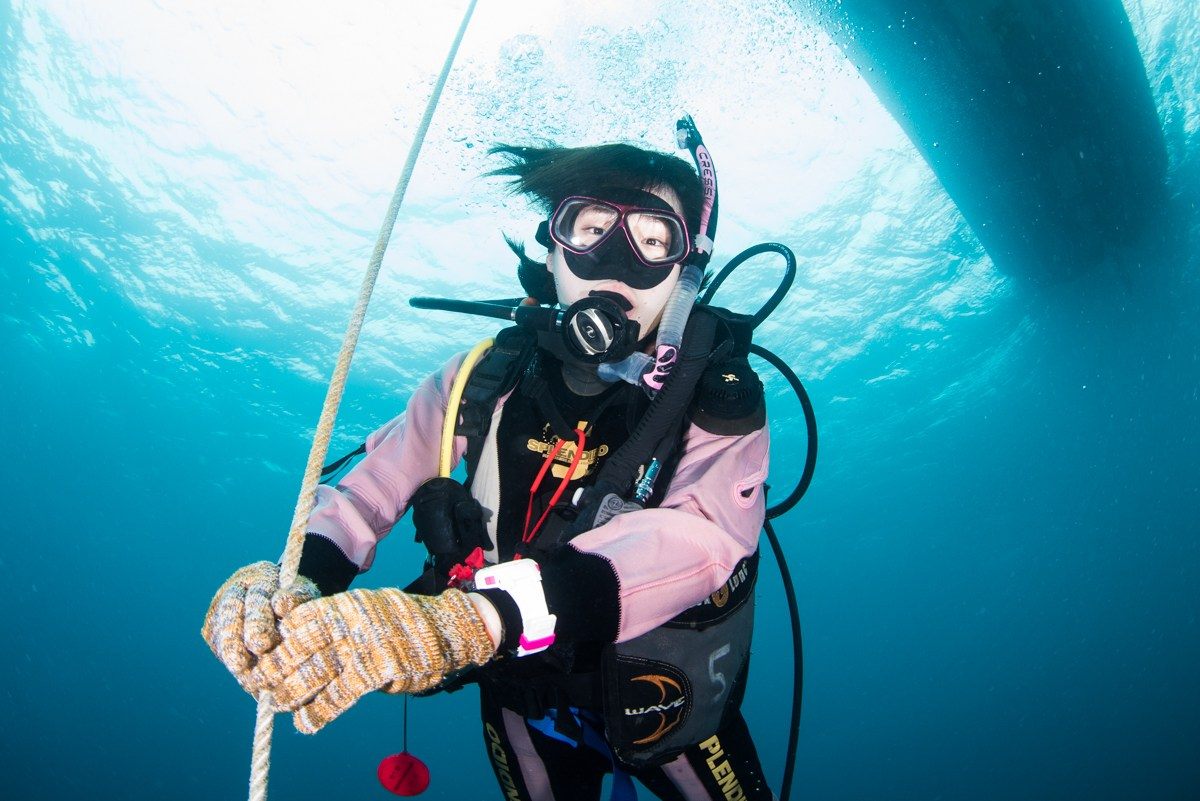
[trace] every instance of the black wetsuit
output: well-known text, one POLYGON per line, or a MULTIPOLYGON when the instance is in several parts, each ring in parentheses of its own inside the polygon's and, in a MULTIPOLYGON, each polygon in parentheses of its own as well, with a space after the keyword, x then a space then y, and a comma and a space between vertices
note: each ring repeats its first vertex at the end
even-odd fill
MULTIPOLYGON (((544 654, 499 660, 479 670, 484 741, 504 799, 531 801, 589 801, 600 798, 604 774, 618 772, 637 779, 659 798, 672 801, 769 800, 774 798, 764 779, 757 752, 736 703, 709 735, 660 766, 632 767, 613 755, 603 735, 601 647, 611 639, 616 611, 601 607, 588 610, 592 632, 577 631, 566 648, 553 647, 544 654)), ((589 485, 607 455, 616 450, 631 434, 646 404, 644 393, 628 385, 617 385, 592 398, 574 394, 563 384, 556 361, 542 353, 545 394, 516 391, 505 402, 497 432, 501 482, 497 527, 498 551, 503 561, 519 550, 557 568, 545 570, 549 602, 571 593, 571 606, 586 606, 589 575, 597 572, 574 564, 579 555, 557 547, 565 520, 553 511, 531 545, 520 544, 527 517, 536 522, 561 480, 548 471, 530 505, 530 489, 555 438, 548 416, 557 414, 571 426, 585 423, 587 473, 572 483, 558 506, 567 510, 569 495, 578 485, 589 485), (547 397, 555 408, 547 414, 547 397), (558 559, 562 550, 572 558, 558 559)), ((660 478, 665 489, 670 480, 670 466, 660 478)), ((556 461, 570 462, 571 449, 556 461)))
MULTIPOLYGON (((604 711, 613 712, 612 656, 639 637, 616 646, 621 615, 619 579, 604 557, 566 546, 571 496, 578 487, 591 484, 604 460, 632 435, 647 402, 640 390, 621 384, 589 397, 568 391, 555 358, 541 351, 542 370, 529 373, 504 401, 495 433, 499 474, 498 501, 494 507, 498 561, 509 560, 518 552, 538 560, 549 610, 558 616, 557 641, 549 650, 524 657, 502 655, 467 677, 480 684, 484 742, 503 798, 530 801, 597 801, 607 772, 618 792, 634 777, 659 798, 693 801, 766 801, 772 797, 739 707, 747 676, 749 632, 744 625, 737 629, 745 636, 742 658, 720 663, 733 690, 720 704, 688 703, 694 712, 672 732, 676 737, 691 725, 687 738, 655 756, 615 757, 611 745, 627 755, 638 750, 606 734, 631 719, 603 721, 604 711), (568 469, 576 443, 569 430, 581 424, 587 434, 580 465, 541 529, 526 544, 524 535, 541 516, 568 469), (530 488, 559 438, 569 440, 531 497, 530 488)), ((361 464, 333 490, 320 493, 301 561, 301 574, 314 579, 325 595, 347 589, 363 562, 347 558, 364 544, 341 520, 359 518, 381 536, 391 527, 411 496, 397 487, 426 480, 399 470, 396 466, 409 445, 407 424, 396 419, 379 431, 361 464)), ((746 597, 752 599, 753 580, 744 580, 753 555, 738 563, 726 584, 699 606, 734 608, 739 580, 746 597)), ((440 406, 437 385, 430 380, 420 388, 421 402, 409 410, 432 431, 430 411, 440 406)), ((675 466, 666 465, 649 506, 668 495, 675 466)), ((721 436, 746 434, 764 427, 760 408, 744 430, 721 430, 721 436)), ((703 673, 690 673, 711 693, 712 663, 701 659, 703 673)), ((682 664, 684 655, 666 647, 661 658, 682 664)), ((713 365, 719 376, 728 375, 729 365, 713 365)), ((429 448, 427 434, 411 447, 429 448)), ((747 486, 740 495, 750 503, 752 488, 747 486)), ((665 735, 654 747, 671 742, 665 735)))

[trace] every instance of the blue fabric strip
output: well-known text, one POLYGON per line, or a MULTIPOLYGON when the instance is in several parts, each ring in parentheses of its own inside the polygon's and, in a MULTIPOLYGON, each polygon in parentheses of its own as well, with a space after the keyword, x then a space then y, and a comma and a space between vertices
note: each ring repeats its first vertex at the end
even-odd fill
MULTIPOLYGON (((631 777, 617 762, 616 758, 602 733, 602 723, 595 714, 571 706, 569 710, 582 731, 582 745, 589 747, 606 757, 612 765, 613 781, 612 789, 609 797, 610 801, 637 801, 637 793, 631 777)), ((574 748, 580 747, 581 743, 575 741, 558 731, 555 727, 558 710, 550 709, 545 717, 536 720, 526 719, 529 725, 544 735, 564 743, 574 748)))

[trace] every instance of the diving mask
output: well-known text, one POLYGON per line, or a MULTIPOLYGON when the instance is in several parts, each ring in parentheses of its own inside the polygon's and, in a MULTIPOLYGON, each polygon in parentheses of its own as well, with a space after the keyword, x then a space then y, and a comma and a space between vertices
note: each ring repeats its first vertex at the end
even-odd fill
POLYGON ((566 264, 575 275, 584 280, 615 279, 635 289, 648 289, 658 285, 669 276, 673 267, 685 259, 689 251, 689 239, 685 222, 665 201, 653 194, 638 190, 607 190, 604 198, 584 195, 568 197, 559 204, 548 223, 548 237, 561 247, 566 264))

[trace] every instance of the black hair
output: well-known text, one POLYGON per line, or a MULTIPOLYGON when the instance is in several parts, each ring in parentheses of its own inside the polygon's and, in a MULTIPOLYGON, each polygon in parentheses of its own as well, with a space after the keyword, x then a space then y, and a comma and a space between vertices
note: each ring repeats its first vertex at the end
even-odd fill
POLYGON ((587 147, 569 148, 555 146, 525 147, 501 144, 491 148, 490 153, 504 157, 508 165, 489 172, 487 176, 510 177, 512 193, 527 195, 535 200, 548 216, 562 200, 572 195, 596 193, 599 189, 615 187, 648 190, 667 185, 678 194, 685 221, 693 234, 698 230, 703 198, 701 184, 691 164, 675 156, 618 143, 587 147))
MULTIPOLYGON (((570 148, 551 145, 536 147, 501 144, 492 147, 489 152, 504 158, 507 165, 484 174, 489 177, 509 177, 511 192, 530 197, 548 217, 563 199, 572 195, 598 194, 602 189, 619 187, 649 191, 664 186, 669 187, 678 195, 684 219, 693 236, 698 230, 703 200, 702 186, 691 164, 676 156, 644 149, 628 144, 618 143, 586 147, 570 148)), ((519 257, 518 274, 526 293, 544 303, 556 303, 556 296, 552 280, 542 264, 530 258, 521 243, 505 236, 507 244, 519 257)))
POLYGON ((526 294, 544 304, 555 305, 558 301, 556 287, 545 263, 529 257, 522 242, 505 234, 504 238, 507 245, 518 256, 518 278, 521 285, 526 294))

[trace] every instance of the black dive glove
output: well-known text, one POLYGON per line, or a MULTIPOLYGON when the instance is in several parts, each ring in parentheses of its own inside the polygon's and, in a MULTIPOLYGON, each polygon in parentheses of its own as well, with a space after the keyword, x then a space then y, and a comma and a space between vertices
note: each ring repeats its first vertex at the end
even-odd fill
POLYGON ((430 555, 430 562, 438 588, 445 589, 451 567, 462 562, 477 548, 488 550, 493 546, 484 525, 482 508, 461 483, 448 477, 439 477, 427 481, 419 487, 410 500, 417 541, 425 545, 430 555))

